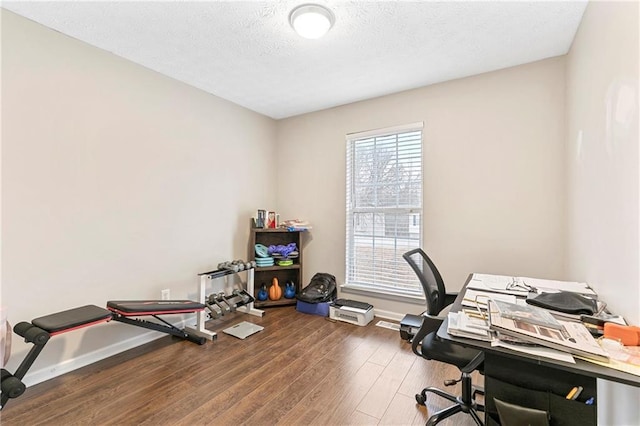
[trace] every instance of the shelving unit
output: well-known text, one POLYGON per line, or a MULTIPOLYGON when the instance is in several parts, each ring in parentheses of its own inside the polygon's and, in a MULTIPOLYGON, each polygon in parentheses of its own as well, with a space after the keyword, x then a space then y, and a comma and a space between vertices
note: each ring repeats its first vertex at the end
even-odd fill
POLYGON ((265 284, 267 289, 270 287, 273 277, 277 278, 284 294, 285 284, 287 281, 291 281, 295 284, 296 294, 302 289, 303 269, 302 235, 305 231, 289 231, 283 228, 273 229, 252 228, 249 248, 249 259, 255 259, 255 244, 262 244, 266 246, 275 245, 286 245, 290 243, 296 243, 298 250, 299 256, 293 259, 293 265, 289 266, 282 266, 256 267, 254 270, 254 280, 255 282, 253 295, 256 299, 253 306, 260 307, 269 307, 295 305, 296 299, 287 299, 283 297, 278 300, 274 300, 258 301, 257 294, 262 285, 265 284))

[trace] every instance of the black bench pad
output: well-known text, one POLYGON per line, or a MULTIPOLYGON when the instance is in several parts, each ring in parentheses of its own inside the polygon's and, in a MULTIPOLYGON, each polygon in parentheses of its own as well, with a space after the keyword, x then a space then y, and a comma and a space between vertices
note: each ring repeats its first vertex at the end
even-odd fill
POLYGON ((84 306, 52 314, 34 319, 32 324, 50 333, 54 333, 71 330, 96 323, 107 321, 112 319, 113 315, 109 310, 93 305, 84 306))
POLYGON ((107 301, 107 308, 124 316, 151 315, 167 314, 188 313, 197 312, 205 309, 205 305, 189 300, 144 300, 140 301, 107 301))

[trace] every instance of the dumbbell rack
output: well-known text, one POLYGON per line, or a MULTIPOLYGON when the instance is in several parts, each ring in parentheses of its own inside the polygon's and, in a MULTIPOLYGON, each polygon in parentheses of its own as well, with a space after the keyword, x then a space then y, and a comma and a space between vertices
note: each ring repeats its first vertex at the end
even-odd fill
MULTIPOLYGON (((199 303, 206 304, 208 297, 207 292, 207 288, 210 283, 215 280, 221 279, 227 276, 243 273, 247 273, 246 292, 251 295, 254 294, 254 268, 250 268, 242 271, 235 271, 227 269, 219 269, 198 274, 199 278, 198 297, 199 303)), ((197 320, 195 328, 191 327, 185 327, 190 331, 208 339, 213 340, 217 338, 217 333, 211 331, 206 329, 205 325, 208 315, 205 311, 197 312, 197 320)), ((264 310, 254 309, 254 303, 251 302, 245 305, 237 307, 236 311, 241 312, 260 317, 264 316, 264 310)))

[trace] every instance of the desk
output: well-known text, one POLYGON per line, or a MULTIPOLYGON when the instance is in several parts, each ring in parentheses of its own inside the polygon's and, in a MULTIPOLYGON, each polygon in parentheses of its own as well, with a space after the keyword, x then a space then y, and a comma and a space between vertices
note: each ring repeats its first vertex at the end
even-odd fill
MULTIPOLYGON (((553 409, 566 412, 560 412, 552 425, 578 425, 597 424, 596 404, 590 406, 584 404, 585 399, 591 396, 597 396, 596 379, 600 378, 633 386, 640 387, 640 376, 605 367, 576 358, 575 364, 550 359, 513 351, 505 348, 493 347, 487 342, 450 336, 447 332, 448 323, 446 318, 437 333, 438 337, 465 346, 485 351, 484 371, 485 379, 485 424, 497 424, 497 413, 492 399, 496 396, 516 404, 550 411, 553 419, 554 415, 553 409), (579 385, 585 388, 579 401, 568 401, 563 397, 572 387, 579 385)), ((470 276, 451 307, 452 313, 462 309, 462 301, 470 276)))

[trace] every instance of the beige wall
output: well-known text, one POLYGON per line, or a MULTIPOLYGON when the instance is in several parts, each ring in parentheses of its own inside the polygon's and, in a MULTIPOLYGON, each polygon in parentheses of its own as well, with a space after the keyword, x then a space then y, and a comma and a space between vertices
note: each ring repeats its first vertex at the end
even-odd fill
MULTIPOLYGON (((568 270, 570 278, 591 282, 611 310, 625 316, 629 322, 640 323, 640 187, 638 135, 639 15, 638 2, 591 2, 588 6, 567 59, 567 149, 566 154, 568 193, 568 270)), ((640 389, 599 381, 598 386, 599 425, 624 425, 637 424, 640 414, 640 389)))
MULTIPOLYGON (((161 75, 3 10, 2 22, 2 301, 13 323, 85 304, 105 305, 107 300, 160 298, 161 289, 169 288, 173 298, 195 298, 199 272, 215 269, 218 262, 246 257, 249 221, 256 207, 275 204, 268 177, 274 161, 275 121, 161 75)), ((117 345, 132 337, 132 345, 144 330, 119 324, 110 324, 72 333, 53 339, 34 367, 34 371, 84 358, 92 361, 91 352, 117 345)), ((15 338, 10 370, 20 361, 27 346, 15 338)))
MULTIPOLYGON (((424 126, 424 246, 440 270, 449 290, 459 290, 470 272, 481 272, 559 278, 564 277, 565 211, 563 148, 564 124, 564 58, 555 58, 513 68, 431 86, 283 120, 278 122, 278 168, 279 172, 278 209, 286 216, 299 216, 313 223, 312 239, 305 253, 305 273, 307 280, 317 271, 331 272, 344 284, 345 274, 345 137, 347 133, 422 121, 424 126)), ((349 295, 355 299, 367 300, 378 309, 400 313, 420 312, 424 307, 368 297, 349 295)))
POLYGON ((570 201, 568 206, 569 248, 569 270, 571 275, 587 280, 594 285, 616 311, 624 312, 631 322, 640 322, 639 210, 638 133, 638 2, 621 3, 610 2, 589 4, 567 60, 567 158, 570 201))

